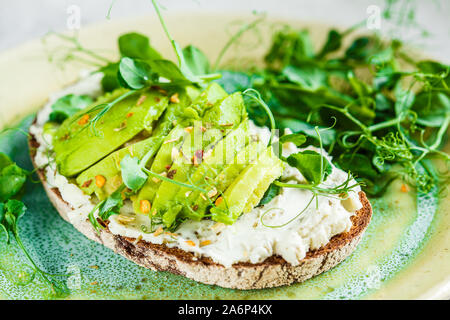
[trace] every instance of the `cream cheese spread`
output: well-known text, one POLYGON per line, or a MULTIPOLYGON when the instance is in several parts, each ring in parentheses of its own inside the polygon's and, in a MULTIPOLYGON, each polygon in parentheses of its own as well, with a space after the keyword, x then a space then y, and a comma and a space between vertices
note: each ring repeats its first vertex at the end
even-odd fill
MULTIPOLYGON (((238 262, 258 263, 273 255, 278 255, 294 266, 299 264, 308 251, 318 249, 327 244, 332 237, 349 230, 352 225, 350 218, 362 207, 358 194, 360 188, 356 186, 345 200, 335 197, 319 196, 312 201, 312 191, 292 188, 283 188, 280 194, 267 204, 242 215, 233 225, 227 225, 209 220, 182 222, 175 234, 169 233, 154 234, 146 232, 150 227, 150 220, 147 216, 134 213, 131 202, 126 201, 120 216, 111 216, 108 228, 114 234, 134 238, 157 244, 165 244, 169 247, 176 247, 193 253, 197 257, 205 256, 222 265, 229 267, 238 262)), ((101 94, 101 72, 85 77, 79 82, 52 96, 47 104, 38 114, 36 123, 31 126, 30 131, 35 137, 40 145, 37 151, 35 161, 40 168, 44 168, 47 181, 51 187, 59 188, 62 198, 75 209, 68 215, 70 222, 86 220, 89 213, 94 207, 94 199, 83 193, 81 189, 59 173, 54 162, 52 147, 51 136, 44 133, 43 126, 48 119, 52 105, 58 98, 68 94, 86 94, 95 97, 101 94)), ((347 180, 348 174, 333 166, 332 172, 321 186, 326 187, 338 186, 347 180)), ((306 181, 298 170, 287 165, 282 177, 288 184, 306 181)), ((307 149, 319 152, 321 150, 312 146, 301 150, 291 143, 285 143, 283 147, 283 156, 307 149)), ((265 141, 269 139, 270 131, 266 128, 257 127, 251 122, 251 131, 265 141)), ((323 149, 321 153, 330 158, 323 149)))

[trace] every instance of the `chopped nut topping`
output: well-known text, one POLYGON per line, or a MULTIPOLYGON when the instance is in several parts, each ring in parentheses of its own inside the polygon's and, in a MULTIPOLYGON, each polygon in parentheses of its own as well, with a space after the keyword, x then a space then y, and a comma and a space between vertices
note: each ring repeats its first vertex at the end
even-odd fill
POLYGON ((79 125, 81 126, 87 124, 88 120, 89 122, 90 116, 87 114, 86 114, 82 116, 78 122, 79 125))
POLYGON ((156 237, 157 236, 158 236, 163 233, 163 228, 160 226, 154 233, 153 235, 156 237))
POLYGON ((173 103, 180 103, 179 94, 180 93, 177 93, 173 94, 170 98, 170 102, 173 103))
POLYGON ((197 245, 193 242, 194 241, 188 240, 186 241, 185 241, 188 246, 192 246, 193 247, 197 245))
POLYGON ((135 221, 135 217, 128 216, 122 215, 118 215, 117 218, 118 222, 125 225, 130 223, 134 221, 135 221))
POLYGON ((147 98, 147 96, 143 95, 138 99, 137 103, 137 107, 138 106, 142 105, 147 98))
POLYGON ((173 237, 176 237, 174 238, 178 237, 178 234, 169 232, 165 232, 166 235, 173 237))
POLYGON ((96 182, 95 182, 97 187, 100 188, 101 188, 105 185, 106 181, 106 178, 105 177, 101 175, 97 175, 95 178, 96 182))
POLYGON ((148 214, 150 212, 151 208, 151 203, 147 200, 141 200, 140 203, 140 211, 145 214, 148 214))
POLYGON ((218 192, 216 188, 215 188, 211 190, 210 190, 207 195, 208 195, 209 198, 213 198, 216 194, 217 195, 218 192))
POLYGON ((199 245, 201 247, 206 246, 211 244, 211 240, 203 240, 205 241, 201 241, 199 245))
POLYGON ((216 232, 222 230, 225 225, 225 224, 218 222, 216 223, 212 226, 211 227, 212 230, 216 232))
POLYGON ((163 145, 164 144, 166 144, 178 141, 180 138, 181 137, 177 138, 176 138, 164 141, 163 145))
POLYGON ((154 183, 159 183, 161 180, 155 177, 153 177, 152 180, 154 183))

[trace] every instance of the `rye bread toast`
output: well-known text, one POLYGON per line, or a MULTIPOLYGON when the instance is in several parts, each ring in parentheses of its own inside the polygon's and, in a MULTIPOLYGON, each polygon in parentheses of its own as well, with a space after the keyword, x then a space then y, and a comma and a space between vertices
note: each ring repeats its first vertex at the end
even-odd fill
MULTIPOLYGON (((306 280, 332 268, 349 256, 355 249, 362 237, 370 221, 372 214, 372 208, 364 192, 360 192, 359 197, 363 205, 351 219, 353 225, 349 231, 335 236, 329 241, 327 245, 317 250, 309 251, 304 259, 297 266, 293 266, 282 258, 278 256, 271 256, 264 261, 256 264, 246 263, 237 263, 230 267, 225 267, 206 257, 196 258, 192 253, 176 248, 170 248, 164 245, 156 244, 112 234, 107 226, 98 234, 88 220, 73 223, 74 227, 88 238, 100 243, 141 266, 159 271, 166 271, 186 277, 202 283, 241 290, 267 288, 288 285, 306 280)), ((50 200, 63 219, 69 222, 68 213, 74 209, 62 199, 58 189, 50 187, 46 181, 44 171, 37 168, 38 175, 50 200)), ((34 166, 35 151, 39 145, 31 133, 29 143, 31 158, 34 166)))

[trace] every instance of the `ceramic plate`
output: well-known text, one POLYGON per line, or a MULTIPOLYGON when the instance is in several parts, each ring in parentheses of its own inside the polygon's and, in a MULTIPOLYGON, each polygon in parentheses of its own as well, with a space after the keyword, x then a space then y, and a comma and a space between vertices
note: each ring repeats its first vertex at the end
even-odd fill
MULTIPOLYGON (((102 246, 87 239, 70 225, 61 219, 48 200, 40 183, 28 182, 23 200, 29 209, 20 225, 20 231, 25 245, 41 267, 51 273, 70 273, 67 283, 71 290, 70 299, 383 299, 450 298, 450 232, 450 198, 439 198, 436 189, 427 194, 399 193, 401 182, 394 182, 384 198, 371 199, 374 211, 373 219, 361 243, 351 256, 335 268, 303 283, 281 288, 245 291, 233 290, 201 284, 173 274, 148 270, 138 266, 102 246)), ((0 128, 17 126, 26 131, 33 118, 33 114, 46 100, 49 94, 75 81, 82 66, 73 64, 63 70, 48 61, 46 51, 52 43, 45 46, 38 40, 0 54, 0 100, 0 128)), ((214 58, 227 39, 229 31, 250 17, 203 14, 179 15, 167 12, 167 22, 174 36, 182 45, 194 43, 214 58)), ((100 50, 114 58, 116 36, 129 31, 137 31, 150 35, 153 45, 163 52, 169 52, 170 48, 155 18, 145 17, 104 23, 82 29, 79 35, 81 42, 88 47, 100 50)), ((0 239, 0 297, 8 299, 44 299, 49 297, 49 288, 38 279, 25 286, 20 284, 30 269, 15 243, 7 247, 3 235, 0 239)), ((25 134, 20 130, 12 130, 0 137, 0 151, 8 153, 23 167, 31 169, 25 134)), ((241 43, 229 53, 228 61, 233 62, 233 57, 260 57, 269 38, 265 38, 274 22, 269 20, 258 34, 258 41, 241 43)), ((313 30, 314 37, 320 42, 327 27, 319 24, 308 24, 313 30)), ((299 27, 303 23, 291 22, 299 27)))

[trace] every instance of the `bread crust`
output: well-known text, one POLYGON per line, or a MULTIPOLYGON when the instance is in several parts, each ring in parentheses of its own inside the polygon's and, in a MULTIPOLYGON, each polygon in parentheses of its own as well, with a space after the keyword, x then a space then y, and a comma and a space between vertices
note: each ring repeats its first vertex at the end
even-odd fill
POLYGON ((34 159, 36 149, 39 145, 31 133, 29 143, 31 158, 41 180, 48 197, 63 219, 72 224, 80 232, 90 239, 104 245, 139 265, 157 271, 166 271, 183 276, 202 283, 240 290, 258 289, 290 285, 294 283, 302 282, 332 268, 341 262, 353 252, 360 241, 371 219, 372 213, 372 208, 364 192, 358 193, 363 206, 355 215, 351 217, 352 226, 349 231, 332 237, 327 245, 317 250, 309 251, 296 267, 292 265, 279 256, 272 256, 260 263, 237 263, 228 268, 216 263, 206 257, 196 258, 192 253, 176 248, 170 248, 163 244, 156 244, 112 234, 107 226, 98 234, 88 220, 72 223, 68 218, 68 213, 74 209, 62 199, 58 189, 50 187, 46 181, 44 171, 36 167, 34 159))

